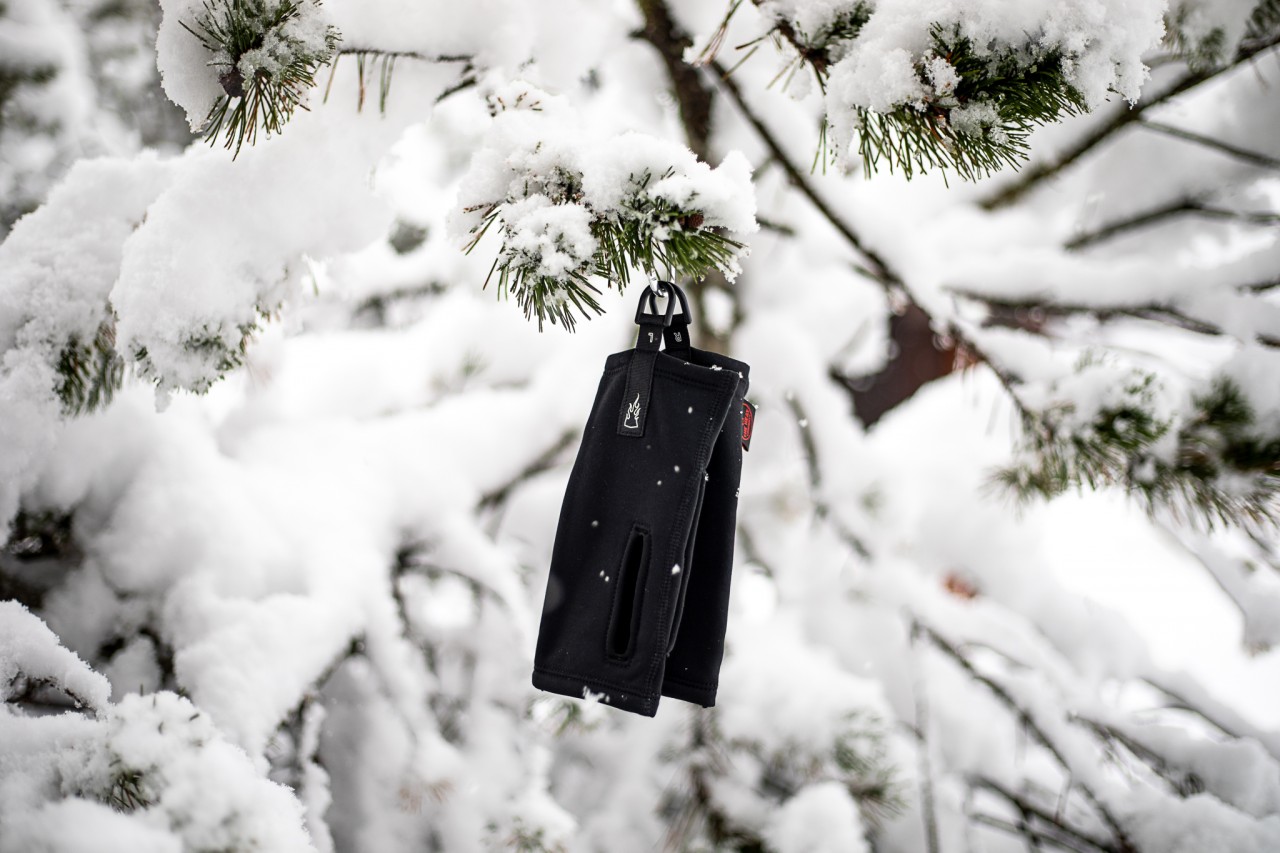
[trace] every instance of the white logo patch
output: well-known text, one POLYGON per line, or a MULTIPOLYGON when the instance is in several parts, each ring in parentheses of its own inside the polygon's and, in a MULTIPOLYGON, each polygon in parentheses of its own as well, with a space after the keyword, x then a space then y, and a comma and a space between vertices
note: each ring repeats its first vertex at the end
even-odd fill
POLYGON ((640 394, 637 392, 635 399, 628 407, 623 426, 628 429, 639 429, 638 417, 640 412, 640 394))

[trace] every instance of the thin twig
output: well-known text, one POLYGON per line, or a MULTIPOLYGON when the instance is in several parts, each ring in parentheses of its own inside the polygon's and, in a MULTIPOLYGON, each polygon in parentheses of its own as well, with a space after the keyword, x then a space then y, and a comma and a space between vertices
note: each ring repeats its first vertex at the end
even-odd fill
POLYGON ((1079 829, 1066 825, 1055 815, 1026 797, 1009 790, 993 779, 983 776, 976 776, 969 779, 970 785, 998 796, 1016 808, 1023 815, 1037 819, 1045 824, 1058 834, 1069 836, 1074 840, 1097 850, 1112 853, 1118 849, 1105 840, 1096 838, 1079 829))
POLYGON ((981 813, 970 815, 972 822, 1015 834, 1030 835, 1040 842, 1049 843, 1060 849, 1071 851, 1075 853, 1091 853, 1100 848, 1083 847, 1062 838, 1055 837, 1046 831, 1034 829, 1025 825, 1021 826, 993 816, 981 813))
POLYGON ((786 401, 793 415, 805 455, 810 485, 810 500, 814 508, 815 515, 819 520, 828 520, 839 537, 860 556, 865 559, 870 558, 871 554, 864 542, 845 525, 822 495, 822 468, 817 447, 811 432, 806 411, 795 394, 790 394, 786 401))
POLYGON ((473 56, 464 54, 442 54, 434 55, 413 51, 383 50, 375 48, 346 45, 337 51, 336 55, 370 56, 376 58, 409 58, 427 62, 449 63, 454 62, 473 62, 473 56))
POLYGON ((909 635, 912 676, 911 683, 915 708, 915 727, 918 737, 917 748, 920 779, 921 806, 927 853, 940 853, 940 843, 932 767, 929 752, 930 745, 929 730, 929 712, 927 688, 923 678, 923 669, 916 648, 918 634, 913 628, 909 635))
POLYGON ((1174 126, 1142 118, 1138 123, 1142 128, 1147 129, 1207 147, 1254 165, 1270 169, 1280 169, 1280 158, 1242 148, 1216 138, 1203 135, 1174 126))
MULTIPOLYGON (((813 184, 795 163, 769 128, 755 113, 734 80, 726 76, 723 67, 714 61, 708 66, 717 76, 717 84, 728 93, 743 117, 752 128, 796 189, 809 200, 815 208, 865 261, 858 270, 882 286, 891 299, 899 299, 916 306, 926 317, 933 318, 913 296, 901 275, 881 254, 867 244, 826 202, 813 184)), ((1009 393, 1018 409, 1027 415, 1026 408, 1016 393, 1017 379, 1011 371, 990 359, 979 346, 952 322, 947 332, 961 345, 990 368, 1002 385, 1009 393)))
POLYGON ((707 65, 716 76, 716 84, 726 92, 792 183, 814 206, 855 250, 866 260, 868 265, 864 272, 888 289, 905 287, 902 277, 893 268, 882 255, 867 245, 848 223, 844 222, 827 203, 787 153, 777 138, 750 107, 741 89, 720 63, 713 61, 707 65))
POLYGON ((748 562, 752 563, 761 568, 767 577, 776 578, 777 574, 770 563, 761 554, 754 535, 750 526, 740 522, 737 526, 737 542, 742 546, 742 554, 748 562))
POLYGON ((1181 796, 1197 792, 1192 781, 1195 777, 1190 774, 1178 774, 1165 757, 1118 728, 1114 725, 1094 718, 1077 715, 1072 718, 1077 722, 1088 727, 1104 740, 1113 742, 1121 746, 1150 769, 1160 779, 1167 784, 1172 792, 1181 796))
POLYGON ((1079 235, 1066 243, 1065 248, 1069 250, 1081 249, 1180 215, 1189 214, 1205 218, 1259 225, 1271 225, 1280 223, 1280 213, 1240 211, 1210 206, 1192 199, 1180 199, 1107 224, 1093 231, 1079 235))
MULTIPOLYGON (((956 288, 949 289, 958 296, 985 303, 992 312, 992 316, 987 320, 988 325, 1010 326, 1027 330, 1026 325, 1017 321, 1016 313, 1024 311, 1037 311, 1044 317, 1062 317, 1087 314, 1104 323, 1117 319, 1135 319, 1160 323, 1207 336, 1222 336, 1230 334, 1218 325, 1189 315, 1173 305, 1150 303, 1121 306, 1099 306, 1081 303, 1038 301, 1031 299, 1015 299, 984 295, 980 292, 956 288)), ((1253 339, 1267 347, 1280 348, 1280 337, 1258 333, 1253 339)))
POLYGON ((553 468, 558 464, 561 454, 578 438, 579 430, 571 428, 564 431, 553 444, 549 446, 508 481, 482 495, 477 504, 478 510, 491 509, 505 502, 515 488, 535 476, 553 468))
POLYGON ((1142 119, 1147 111, 1225 73, 1234 69, 1280 43, 1280 31, 1267 38, 1241 45, 1232 61, 1221 67, 1206 71, 1184 73, 1172 84, 1151 98, 1127 110, 1121 109, 1097 126, 1053 160, 1033 167, 1022 173, 1018 179, 1001 188, 981 202, 981 206, 989 211, 1013 204, 1040 184, 1062 172, 1117 132, 1142 119))
POLYGON ((1030 712, 1000 683, 978 671, 971 661, 947 639, 930 627, 914 620, 912 630, 917 630, 973 679, 986 687, 1010 710, 1025 729, 1057 762, 1073 779, 1072 783, 1099 815, 1119 844, 1114 849, 1120 853, 1134 853, 1134 849, 1118 820, 1087 783, 1078 779, 1064 753, 1054 742, 1030 712))

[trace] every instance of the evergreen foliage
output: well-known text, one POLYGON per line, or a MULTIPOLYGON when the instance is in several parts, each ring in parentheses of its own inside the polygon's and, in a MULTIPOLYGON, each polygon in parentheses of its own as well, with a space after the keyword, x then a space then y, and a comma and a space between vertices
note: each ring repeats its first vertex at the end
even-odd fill
POLYGON ((1022 501, 1054 497, 1072 489, 1118 486, 1137 498, 1150 514, 1164 509, 1180 520, 1209 526, 1270 525, 1280 520, 1275 499, 1280 488, 1280 438, 1260 435, 1257 415, 1238 384, 1225 376, 1216 377, 1207 391, 1193 397, 1190 415, 1177 424, 1153 414, 1152 395, 1156 377, 1147 373, 1127 386, 1125 403, 1102 407, 1085 425, 1067 425, 1074 408, 1068 402, 1042 412, 1024 411, 1026 459, 998 471, 995 480, 1022 501))
MULTIPOLYGON (((1187 63, 1188 68, 1195 73, 1207 73, 1225 66, 1236 52, 1237 44, 1229 42, 1226 26, 1217 22, 1205 27, 1199 19, 1205 14, 1206 4, 1192 0, 1172 5, 1166 15, 1166 44, 1187 63)), ((1243 36, 1246 41, 1266 39, 1280 30, 1280 0, 1261 0, 1249 13, 1245 23, 1243 36)))
MULTIPOLYGON (((787 79, 802 66, 806 65, 811 69, 820 88, 825 91, 830 66, 837 61, 870 18, 871 12, 870 4, 863 2, 856 2, 851 5, 837 10, 830 20, 813 32, 808 32, 796 23, 781 15, 775 18, 774 25, 768 34, 779 48, 788 42, 795 51, 795 57, 775 79, 787 79)), ((734 3, 729 12, 729 16, 735 11, 739 3, 734 3)))
POLYGON ((1029 134, 1035 127, 1086 111, 1082 96, 1068 80, 1064 70, 1071 59, 1060 50, 1041 48, 1035 38, 1020 46, 978 45, 961 33, 960 25, 931 27, 931 49, 916 66, 922 81, 932 61, 944 59, 959 77, 951 91, 918 104, 902 105, 885 114, 859 107, 859 151, 868 177, 883 160, 891 172, 899 168, 907 178, 932 169, 953 169, 964 180, 976 180, 1007 166, 1015 168, 1027 158, 1029 134))
MULTIPOLYGON (((48 116, 31 111, 20 96, 28 92, 37 93, 59 75, 60 67, 49 57, 36 56, 12 57, 0 57, 0 238, 13 222, 36 206, 39 194, 24 184, 21 157, 9 164, 8 139, 26 136, 52 135, 56 129, 48 116), (5 174, 12 170, 15 174, 5 174)), ((5 3, 0 2, 0 27, 14 14, 5 3)))
POLYGON ((665 849, 757 851, 772 849, 754 827, 746 825, 733 813, 741 808, 740 801, 751 798, 779 807, 806 787, 826 781, 841 784, 872 826, 904 809, 904 786, 898 769, 888 755, 884 722, 872 715, 857 712, 847 715, 827 749, 817 750, 796 744, 766 744, 726 737, 714 708, 696 713, 685 739, 663 755, 676 769, 676 780, 661 808, 670 825, 665 849))
POLYGON ((1166 15, 1166 43, 1174 52, 1185 60, 1190 71, 1202 73, 1221 66, 1228 59, 1228 48, 1225 30, 1220 26, 1211 27, 1205 32, 1196 33, 1188 26, 1195 10, 1194 4, 1189 3, 1170 7, 1166 15))
MULTIPOLYGON (((450 314, 459 283, 435 261, 441 211, 396 210, 432 229, 402 222, 372 263, 350 272, 296 328, 327 333, 348 323, 356 333, 314 348, 290 346, 277 382, 162 420, 128 406, 41 449, 36 441, 10 444, 5 475, 31 501, 0 546, 0 595, 38 607, 81 656, 126 690, 187 689, 214 708, 209 721, 164 692, 84 721, 84 743, 60 742, 38 777, 9 761, 10 790, 36 791, 30 811, 76 796, 117 809, 115 819, 185 835, 171 846, 194 850, 302 849, 261 841, 265 815, 300 824, 287 805, 304 806, 316 850, 444 849, 457 844, 537 851, 648 843, 667 832, 667 850, 816 849, 778 843, 774 818, 820 784, 856 812, 859 849, 941 851, 1000 830, 1032 849, 1167 850, 1128 832, 1179 820, 1217 838, 1274 827, 1250 781, 1276 779, 1273 739, 1183 676, 1166 687, 1141 645, 1034 573, 1007 570, 1043 559, 1023 530, 1005 531, 932 465, 907 489, 924 442, 891 444, 841 425, 849 410, 830 384, 862 349, 865 301, 838 302, 842 278, 807 287, 851 259, 828 260, 829 237, 777 196, 781 249, 750 270, 753 286, 714 293, 733 302, 724 341, 770 356, 755 390, 783 413, 757 460, 758 492, 744 498, 739 545, 745 639, 802 627, 804 656, 777 657, 779 669, 832 652, 832 670, 885 684, 884 714, 832 705, 833 679, 809 676, 786 684, 781 711, 733 716, 761 694, 740 684, 734 701, 631 727, 590 703, 535 696, 517 670, 550 541, 525 534, 546 527, 547 501, 579 435, 572 418, 531 431, 500 460, 475 425, 522 423, 572 351, 498 348, 493 372, 465 341, 489 316, 450 314), (347 394, 343 365, 395 368, 426 353, 430 369, 347 394), (431 313, 431 323, 377 337, 358 330, 431 313), (823 726, 780 723, 826 704, 823 726), (847 466, 879 450, 882 465, 847 466), (193 840, 200 819, 219 834, 193 840), (280 785, 247 788, 265 772, 280 785), (336 636, 328 663, 316 651, 336 636)), ((955 328, 956 355, 987 362, 1024 414, 1024 455, 996 478, 1024 500, 1112 484, 1133 493, 1150 509, 1224 525, 1273 521, 1280 451, 1264 390, 1222 376, 1174 408, 1148 372, 1028 405, 1017 354, 955 328)), ((674 204, 653 187, 679 172, 658 167, 632 175, 622 203, 592 209, 579 172, 530 173, 525 189, 481 193, 470 249, 490 227, 504 237, 489 276, 533 318, 566 326, 600 311, 598 276, 623 288, 635 270, 670 278, 732 267, 743 246, 717 227, 712 202, 674 204), (587 224, 556 250, 578 261, 565 276, 506 230, 531 202, 587 224)), ((1072 56, 1021 45, 970 44, 947 22, 915 69, 936 94, 923 104, 861 114, 865 168, 953 171, 969 179, 1021 161, 1030 128, 1084 108, 1066 73, 1072 56), (955 71, 957 83, 941 94, 933 62, 955 71)), ((50 389, 71 417, 104 408, 121 385, 127 363, 162 386, 202 390, 244 363, 253 336, 277 303, 266 287, 147 330, 152 351, 116 337, 111 271, 89 307, 31 333, 35 382, 2 387, 42 390, 40 420, 2 424, 7 441, 57 429, 50 389), (208 375, 163 349, 198 353, 208 375)), ((238 150, 259 129, 277 133, 314 81, 269 68, 337 51, 337 32, 322 26, 323 51, 278 16, 284 5, 308 15, 312 0, 211 0, 189 31, 217 53, 224 112, 211 136, 238 150), (288 77, 288 110, 267 107, 288 77)), ((863 243, 767 133, 788 114, 753 116, 741 108, 778 169, 847 240, 859 272, 886 289, 888 307, 912 307, 919 273, 975 262, 922 216, 920 234, 863 243), (893 269, 902 252, 934 246, 959 255, 893 269)), ((871 14, 870 3, 856 2, 811 33, 780 22, 770 33, 795 47, 822 87, 871 14)), ((1144 314, 1103 300, 1080 310, 1096 321, 1116 315, 1244 340, 1240 325, 1211 327, 1160 302, 1144 314)), ((130 257, 129 267, 185 250, 212 217, 193 203, 156 253, 130 257)), ((383 106, 398 53, 353 48, 361 90, 376 78, 383 106)), ((231 263, 203 285, 256 274, 266 283, 302 250, 278 250, 253 273, 231 263)), ((1275 600, 1217 573, 1249 625, 1275 600)), ((242 190, 298 197, 279 216, 304 216, 315 195, 250 180, 242 190)), ((1280 25, 1280 0, 1256 7, 1245 39, 1280 25)), ((52 266, 22 285, 37 294, 85 269, 52 266)), ((1013 327, 1037 335, 1054 305, 1037 292, 1032 315, 1013 327)), ((996 246, 984 218, 962 211, 979 252, 996 246)), ((768 659, 729 644, 727 660, 754 674, 768 659)), ((940 443, 937 458, 967 474, 966 445, 940 443)), ((116 242, 165 213, 140 203, 116 242)), ((119 306, 122 332, 164 301, 119 306)), ((940 308, 927 318, 939 334, 970 316, 940 308)), ((1008 243, 1038 224, 1036 207, 1007 230, 1008 243)), ((831 828, 823 813, 798 811, 818 832, 831 828)), ((50 256, 66 250, 67 230, 52 231, 50 256)), ((1204 286, 1245 289, 1217 275, 1204 286)), ((456 138, 429 153, 448 160, 456 138)), ((317 158, 309 179, 336 161, 317 158)))
POLYGON ((1263 0, 1253 9, 1246 30, 1246 37, 1252 39, 1262 39, 1274 34, 1280 27, 1280 0, 1263 0))
POLYGON ((56 392, 63 405, 64 413, 69 416, 86 414, 106 406, 121 387, 124 376, 124 360, 115 349, 115 318, 108 318, 101 323, 94 338, 87 342, 73 336, 58 355, 57 368, 60 379, 56 392))
POLYGON ((217 98, 206 119, 202 131, 212 144, 224 136, 224 146, 239 152, 244 143, 254 144, 259 128, 269 134, 279 133, 296 108, 302 107, 305 96, 314 85, 317 70, 331 61, 341 38, 336 28, 314 22, 318 3, 313 0, 206 0, 203 11, 191 25, 182 24, 212 55, 209 65, 215 69, 224 94, 217 98))
MULTIPOLYGON (((205 324, 187 334, 182 340, 181 345, 186 350, 200 355, 202 361, 213 366, 216 372, 211 376, 200 377, 185 387, 196 393, 205 393, 227 373, 241 367, 244 363, 255 335, 260 331, 262 323, 276 319, 278 311, 259 304, 254 306, 255 314, 253 319, 230 326, 205 324)), ((169 383, 157 373, 146 347, 139 347, 132 355, 139 376, 155 380, 163 390, 169 389, 169 383)))
MULTIPOLYGON (((597 249, 590 257, 576 257, 577 265, 553 275, 547 272, 543 250, 516 245, 505 239, 492 265, 486 284, 496 276, 499 298, 513 297, 527 318, 536 318, 540 329, 546 321, 573 330, 578 312, 584 317, 604 312, 595 295, 601 292, 591 281, 597 275, 624 290, 634 270, 673 281, 678 276, 700 278, 713 269, 729 272, 744 244, 711 227, 704 227, 705 214, 696 208, 680 209, 668 200, 648 191, 655 182, 652 172, 629 176, 630 189, 621 205, 609 210, 595 211, 585 202, 582 187, 583 176, 562 168, 536 186, 525 185, 527 195, 489 204, 482 209, 483 219, 466 248, 469 253, 496 222, 505 238, 507 234, 502 212, 509 206, 539 195, 556 205, 576 205, 586 210, 597 249)), ((575 257, 577 249, 559 237, 554 250, 575 257)), ((658 180, 675 175, 675 169, 668 169, 658 180)))
MULTIPOLYGON (((1018 44, 976 44, 962 32, 960 24, 932 23, 930 30, 931 47, 914 63, 917 76, 932 95, 882 112, 856 105, 858 150, 868 177, 883 163, 890 171, 900 170, 907 179, 930 170, 953 170, 964 180, 976 180, 1008 166, 1015 169, 1027 159, 1027 138, 1035 127, 1087 111, 1085 101, 1066 76, 1073 57, 1033 36, 1018 44), (954 86, 938 90, 930 70, 939 59, 949 64, 959 78, 954 86)), ((784 14, 774 11, 774 24, 767 34, 776 42, 789 44, 796 56, 774 79, 790 78, 800 66, 808 66, 824 93, 831 65, 843 57, 873 13, 868 3, 857 2, 836 11, 831 20, 812 34, 784 14)), ((700 60, 708 61, 721 43, 728 21, 741 3, 735 2, 700 60)), ((828 122, 824 117, 815 164, 829 160, 828 122)), ((756 49, 758 39, 741 46, 756 49)))

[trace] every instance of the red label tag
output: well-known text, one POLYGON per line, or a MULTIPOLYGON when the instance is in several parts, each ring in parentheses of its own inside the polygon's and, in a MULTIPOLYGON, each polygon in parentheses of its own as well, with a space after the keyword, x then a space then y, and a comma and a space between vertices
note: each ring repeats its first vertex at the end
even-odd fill
POLYGON ((749 450, 752 434, 756 410, 754 405, 744 398, 742 410, 741 431, 742 446, 744 450, 749 450))

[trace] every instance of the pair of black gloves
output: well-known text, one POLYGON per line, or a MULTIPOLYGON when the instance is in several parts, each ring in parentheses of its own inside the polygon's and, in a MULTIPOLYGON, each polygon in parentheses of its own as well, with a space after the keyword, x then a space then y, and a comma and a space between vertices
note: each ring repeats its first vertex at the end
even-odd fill
POLYGON ((610 706, 652 717, 663 695, 709 707, 714 705, 724 648, 741 466, 754 412, 746 401, 749 366, 730 357, 689 347, 689 303, 678 286, 661 281, 642 295, 635 319, 640 328, 635 349, 609 355, 562 503, 535 656, 532 684, 541 689, 578 698, 596 697, 610 706), (668 296, 664 314, 656 313, 659 294, 668 296))

